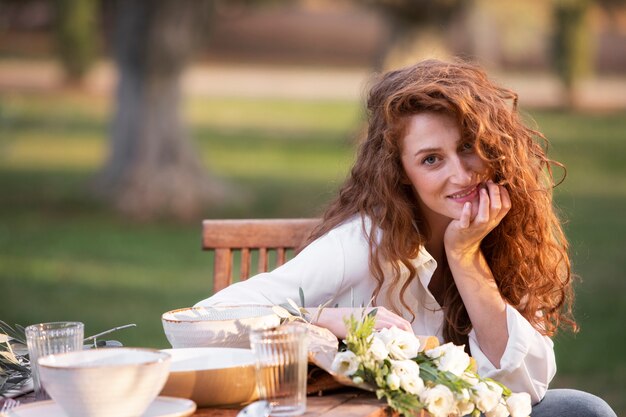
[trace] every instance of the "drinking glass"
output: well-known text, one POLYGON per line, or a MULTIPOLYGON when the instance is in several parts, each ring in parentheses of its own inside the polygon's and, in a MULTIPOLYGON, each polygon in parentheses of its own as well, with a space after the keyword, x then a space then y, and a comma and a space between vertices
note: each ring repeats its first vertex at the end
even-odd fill
POLYGON ((250 344, 255 356, 257 381, 260 397, 270 403, 271 409, 271 415, 279 417, 296 416, 304 413, 306 409, 307 352, 307 327, 296 325, 287 325, 275 328, 251 330, 250 335, 250 344))
POLYGON ((35 394, 35 398, 38 400, 50 399, 49 398, 40 382, 38 360, 41 357, 52 354, 68 352, 82 349, 84 336, 84 324, 80 322, 51 322, 31 325, 25 328, 32 377, 35 394))

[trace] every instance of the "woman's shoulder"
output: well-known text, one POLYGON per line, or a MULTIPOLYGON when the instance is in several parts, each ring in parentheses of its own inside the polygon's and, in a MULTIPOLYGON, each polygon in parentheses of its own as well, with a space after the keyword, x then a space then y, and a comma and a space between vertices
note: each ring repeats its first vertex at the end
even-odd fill
POLYGON ((347 239, 357 241, 368 242, 372 230, 371 223, 372 225, 371 219, 367 216, 356 214, 338 225, 329 231, 330 234, 342 240, 346 240, 347 239))

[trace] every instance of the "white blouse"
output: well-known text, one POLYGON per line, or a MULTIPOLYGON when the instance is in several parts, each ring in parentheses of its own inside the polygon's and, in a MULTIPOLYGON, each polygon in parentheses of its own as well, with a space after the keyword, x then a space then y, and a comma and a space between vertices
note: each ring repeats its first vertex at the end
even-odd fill
MULTIPOLYGON (((317 307, 332 299, 330 306, 359 307, 370 303, 376 282, 369 269, 369 249, 367 236, 363 230, 370 230, 369 219, 362 222, 360 217, 355 217, 314 241, 288 262, 271 272, 259 274, 245 281, 234 284, 195 305, 203 306, 254 304, 282 304, 289 298, 295 301, 299 300, 299 288, 303 289, 307 307, 317 307)), ((497 380, 509 387, 514 392, 529 392, 534 404, 542 399, 556 371, 552 339, 542 335, 513 307, 507 305, 507 322, 509 339, 498 369, 482 352, 474 331, 469 334, 470 349, 478 365, 479 375, 497 380)), ((442 342, 443 311, 429 290, 428 285, 438 264, 423 247, 416 258, 411 261, 416 268, 418 279, 411 282, 405 293, 405 302, 414 309, 415 318, 398 302, 396 307, 404 318, 411 321, 415 334, 437 336, 442 342)), ((376 300, 376 305, 389 306, 387 300, 400 300, 398 293, 392 293, 384 284, 376 300)), ((408 270, 404 269, 405 276, 408 277, 408 270)))

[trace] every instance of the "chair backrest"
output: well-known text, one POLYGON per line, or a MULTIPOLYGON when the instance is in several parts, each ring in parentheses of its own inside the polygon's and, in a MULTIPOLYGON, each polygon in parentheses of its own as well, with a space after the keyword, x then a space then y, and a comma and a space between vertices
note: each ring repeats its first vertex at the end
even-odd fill
POLYGON ((246 280, 253 272, 252 263, 253 253, 258 251, 258 257, 256 273, 265 272, 275 268, 285 263, 293 252, 303 244, 313 229, 322 220, 315 218, 306 219, 251 219, 203 220, 202 249, 214 252, 213 294, 233 283, 233 266, 235 252, 240 251, 240 257, 239 280, 246 280), (270 255, 273 251, 275 255, 271 257, 274 262, 270 262, 270 255))

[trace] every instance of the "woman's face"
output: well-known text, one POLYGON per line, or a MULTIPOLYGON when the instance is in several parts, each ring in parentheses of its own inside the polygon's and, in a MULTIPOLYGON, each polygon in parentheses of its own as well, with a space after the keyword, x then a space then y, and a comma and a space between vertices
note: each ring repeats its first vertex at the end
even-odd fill
POLYGON ((402 143, 401 161, 406 175, 413 186, 419 205, 430 227, 445 226, 453 219, 459 219, 465 202, 472 202, 472 220, 476 214, 479 200, 479 189, 487 179, 488 166, 475 152, 473 143, 462 138, 460 129, 454 116, 445 113, 425 112, 411 116, 402 143))

